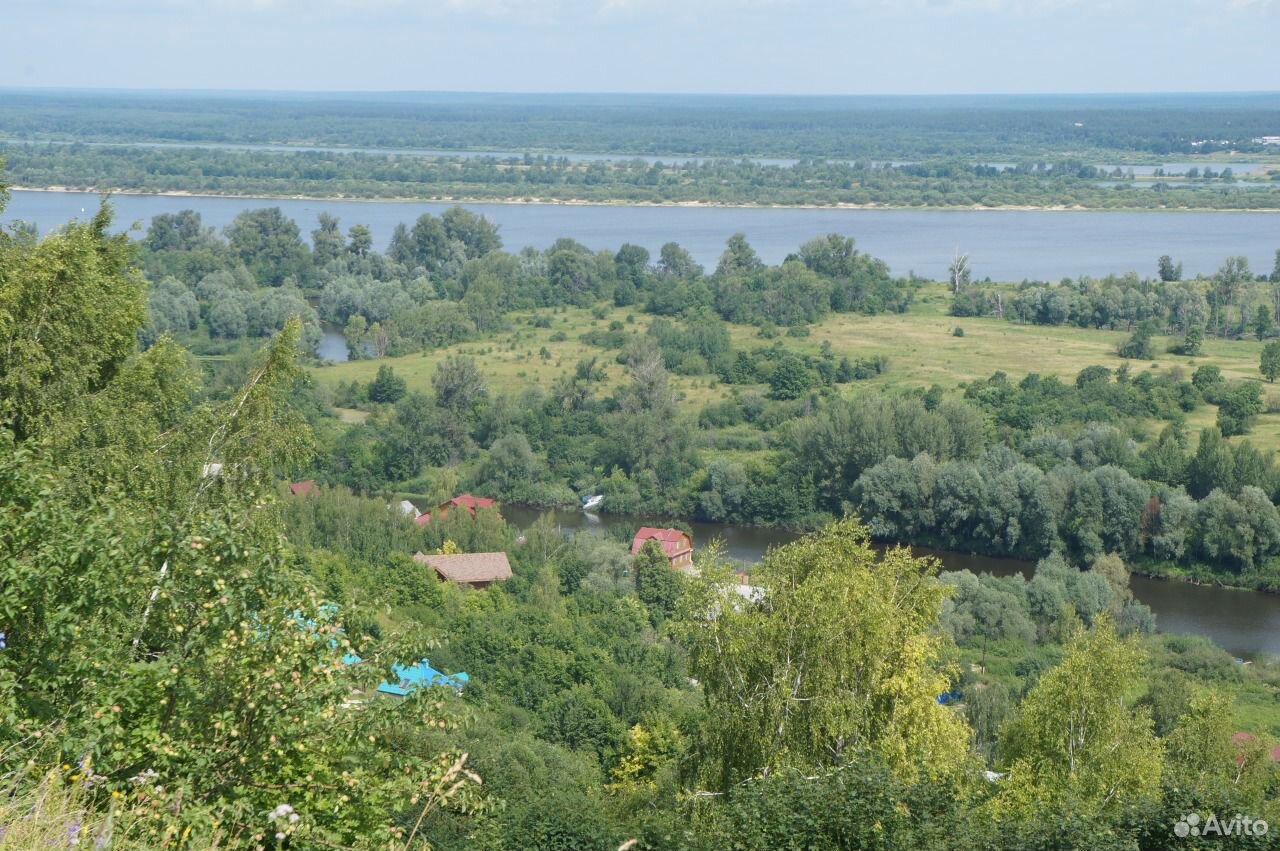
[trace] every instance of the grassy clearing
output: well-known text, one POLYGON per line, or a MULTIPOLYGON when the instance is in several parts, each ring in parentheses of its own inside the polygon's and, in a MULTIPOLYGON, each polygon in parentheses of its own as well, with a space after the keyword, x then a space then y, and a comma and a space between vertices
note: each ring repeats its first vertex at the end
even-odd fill
MULTIPOLYGON (((1126 363, 1114 353, 1126 332, 1016 324, 994 318, 958 318, 945 315, 949 299, 945 286, 935 285, 923 289, 909 313, 867 317, 840 313, 810 328, 810 337, 780 338, 790 348, 817 354, 824 341, 829 341, 837 356, 862 357, 884 354, 891 358, 888 374, 849 386, 852 393, 870 386, 954 388, 1002 369, 1015 381, 1032 372, 1071 380, 1084 368, 1097 363, 1115 369, 1126 363), (965 330, 964 337, 953 336, 957 325, 965 330)), ((549 328, 532 327, 530 313, 514 315, 514 329, 442 350, 390 359, 360 361, 313 367, 317 380, 329 386, 351 381, 369 382, 382 362, 391 365, 412 390, 428 390, 436 365, 451 353, 474 357, 496 392, 511 393, 534 385, 548 391, 557 377, 584 358, 598 357, 608 376, 604 386, 613 387, 625 380, 625 369, 615 361, 616 351, 607 351, 582 343, 578 338, 588 330, 606 328, 612 320, 623 321, 628 329, 643 330, 652 319, 631 309, 613 309, 601 320, 584 308, 540 312, 552 320, 549 328)), ((1156 337, 1156 361, 1129 361, 1130 370, 1181 368, 1188 376, 1202 364, 1216 364, 1230 380, 1259 380, 1258 365, 1262 344, 1255 341, 1206 340, 1204 355, 1192 358, 1163 353, 1170 340, 1156 337)), ((729 396, 731 389, 708 376, 671 378, 689 411, 729 396)), ((1280 450, 1280 414, 1263 414, 1248 439, 1266 450, 1280 450)), ((735 348, 771 345, 753 326, 730 326, 735 348)), ((1207 405, 1188 417, 1192 431, 1213 424, 1217 411, 1207 405)), ((1280 387, 1266 386, 1263 395, 1280 397, 1280 387)))
MULTIPOLYGON (((627 309, 613 309, 602 319, 597 319, 587 309, 569 308, 562 311, 541 311, 538 315, 550 317, 550 328, 538 328, 529 323, 533 312, 512 314, 514 328, 444 349, 393 358, 355 361, 313 367, 313 374, 319 383, 332 387, 342 382, 371 381, 380 365, 389 365, 404 379, 409 391, 429 391, 432 374, 441 361, 454 353, 474 358, 494 391, 502 393, 518 392, 532 386, 549 390, 557 377, 566 372, 572 372, 579 361, 595 357, 606 372, 605 386, 614 387, 625 381, 625 368, 616 362, 617 351, 601 349, 581 342, 579 337, 588 331, 606 329, 612 321, 623 321, 628 329, 643 331, 652 318, 627 309)), ((688 405, 697 406, 729 395, 728 389, 711 376, 683 377, 673 375, 673 383, 688 405)))

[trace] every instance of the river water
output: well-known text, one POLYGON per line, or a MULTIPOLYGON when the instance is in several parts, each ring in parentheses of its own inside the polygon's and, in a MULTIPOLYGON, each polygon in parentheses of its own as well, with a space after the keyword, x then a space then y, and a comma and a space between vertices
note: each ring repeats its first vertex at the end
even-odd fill
MULTIPOLYGON (((1204 635, 1237 656, 1251 658, 1263 653, 1280 655, 1280 596, 1132 576, 1130 584, 1136 599, 1148 605, 1156 615, 1158 628, 1163 632, 1204 635)), ((719 538, 728 557, 749 564, 760 561, 769 548, 794 541, 798 534, 784 530, 709 523, 691 523, 695 549, 719 538)), ((944 569, 1003 575, 1021 573, 1030 577, 1035 565, 1017 560, 915 548, 917 554, 938 556, 944 569)), ((633 518, 568 511, 552 511, 552 519, 565 531, 595 530, 627 540, 642 521, 633 518)), ((503 516, 522 529, 533 523, 544 512, 520 506, 503 505, 503 516)))
MULTIPOLYGON (((722 208, 657 206, 505 204, 463 204, 497 224, 507 249, 549 247, 558 237, 573 237, 593 249, 615 249, 626 241, 644 246, 656 257, 660 245, 674 240, 689 250, 700 263, 713 268, 729 235, 744 232, 763 260, 776 264, 811 237, 834 232, 855 238, 860 249, 887 261, 895 274, 914 273, 940 281, 957 251, 968 253, 976 277, 1012 281, 1135 272, 1153 275, 1157 258, 1167 253, 1183 263, 1188 274, 1215 271, 1227 255, 1245 255, 1255 270, 1270 271, 1280 242, 1280 213, 1180 212, 1122 212, 857 210, 822 208, 722 208)), ((206 224, 223 228, 242 210, 277 205, 308 235, 323 210, 338 216, 344 226, 360 223, 371 227, 377 247, 385 247, 396 224, 413 221, 424 212, 439 214, 451 205, 440 203, 386 202, 142 195, 116 195, 113 199, 120 227, 145 226, 155 214, 191 209, 200 212, 206 224)), ((47 230, 75 218, 88 218, 97 208, 100 197, 92 193, 15 191, 0 223, 21 219, 47 230)))

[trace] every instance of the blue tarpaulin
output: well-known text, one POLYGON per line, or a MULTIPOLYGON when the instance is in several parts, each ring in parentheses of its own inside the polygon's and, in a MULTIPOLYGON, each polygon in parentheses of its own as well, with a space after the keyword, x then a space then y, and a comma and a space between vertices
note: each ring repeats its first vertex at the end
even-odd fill
POLYGON ((424 658, 415 664, 410 666, 395 665, 392 669, 393 675, 399 679, 395 682, 385 681, 377 687, 379 692, 400 696, 406 696, 418 688, 443 685, 460 691, 470 680, 465 672, 447 675, 432 668, 424 658))

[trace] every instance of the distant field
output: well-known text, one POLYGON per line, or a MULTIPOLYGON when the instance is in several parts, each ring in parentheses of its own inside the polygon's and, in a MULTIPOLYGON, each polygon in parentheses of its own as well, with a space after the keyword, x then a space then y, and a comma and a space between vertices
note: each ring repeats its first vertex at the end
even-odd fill
MULTIPOLYGON (((1086 366, 1100 364, 1116 369, 1124 362, 1115 353, 1116 345, 1127 336, 1124 332, 1013 324, 999 319, 958 318, 945 315, 949 298, 943 286, 925 288, 907 314, 870 317, 840 313, 812 327, 809 338, 780 338, 787 347, 816 354, 823 341, 830 341, 837 356, 863 357, 884 354, 891 359, 888 373, 873 380, 846 385, 845 393, 872 386, 925 387, 937 384, 949 389, 1002 370, 1015 380, 1033 372, 1070 380, 1086 366), (955 326, 964 327, 965 337, 953 336, 955 326)), ((603 319, 594 319, 588 310, 569 309, 551 314, 552 326, 543 330, 527 324, 528 314, 517 314, 515 329, 444 350, 389 359, 358 361, 312 368, 318 381, 331 387, 340 382, 371 380, 380 364, 390 364, 412 390, 428 390, 436 365, 451 353, 473 356, 495 390, 510 393, 533 385, 548 390, 557 376, 584 358, 598 357, 609 375, 605 385, 612 388, 625 379, 625 369, 615 361, 616 353, 584 344, 577 338, 586 331, 632 315, 635 329, 645 328, 652 317, 619 308, 603 319), (550 339, 559 331, 568 338, 558 343, 550 339), (550 357, 539 355, 544 347, 550 357)), ((1216 364, 1229 379, 1257 380, 1261 342, 1209 340, 1201 357, 1191 358, 1162 353, 1154 362, 1129 361, 1131 370, 1180 366, 1188 376, 1201 364, 1216 364)), ((690 409, 730 396, 731 388, 708 376, 671 378, 690 409)), ((1280 414, 1262 414, 1249 439, 1262 448, 1280 451, 1280 414)), ((760 338, 755 327, 730 326, 735 349, 773 344, 760 338)), ((1213 423, 1216 409, 1206 405, 1188 418, 1193 431, 1213 423)), ((1263 396, 1280 395, 1280 386, 1266 386, 1263 396)), ((1156 351, 1163 352, 1169 339, 1156 338, 1156 351)))

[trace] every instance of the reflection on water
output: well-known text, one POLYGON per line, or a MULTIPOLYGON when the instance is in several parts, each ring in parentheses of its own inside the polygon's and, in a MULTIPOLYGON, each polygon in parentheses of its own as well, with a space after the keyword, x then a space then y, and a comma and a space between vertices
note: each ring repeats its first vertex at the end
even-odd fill
POLYGON ((345 337, 339 332, 329 328, 325 328, 316 349, 316 354, 320 359, 335 362, 345 362, 349 360, 349 352, 345 337))
MULTIPOLYGON (((1249 658, 1261 653, 1280 654, 1280 596, 1132 576, 1131 587, 1136 598, 1154 610, 1159 628, 1166 632, 1204 635, 1234 654, 1249 658)), ((711 523, 680 524, 691 528, 696 548, 702 548, 718 537, 728 557, 749 564, 760 561, 770 547, 787 544, 799 536, 784 530, 711 523)), ((591 528, 627 540, 640 524, 652 525, 664 521, 568 511, 543 512, 520 506, 503 506, 503 516, 522 529, 533 523, 541 513, 551 514, 552 520, 566 532, 591 528)), ((916 554, 937 556, 946 570, 962 570, 999 575, 1023 574, 1029 576, 1035 567, 1029 562, 953 552, 915 548, 916 554)))

